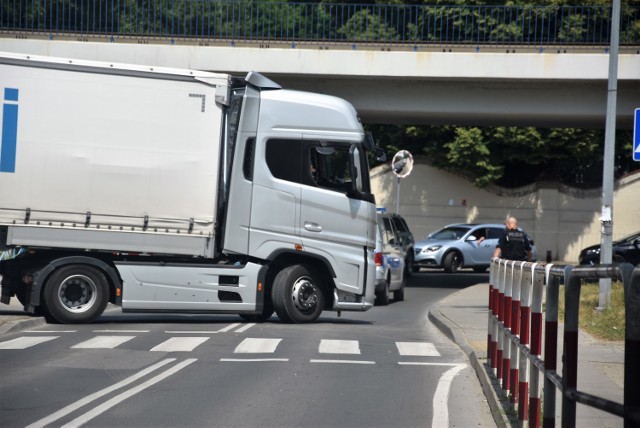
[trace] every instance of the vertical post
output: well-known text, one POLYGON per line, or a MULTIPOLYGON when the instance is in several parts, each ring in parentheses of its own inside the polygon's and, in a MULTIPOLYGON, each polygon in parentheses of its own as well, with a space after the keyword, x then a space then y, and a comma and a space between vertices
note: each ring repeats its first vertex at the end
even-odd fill
MULTIPOLYGON (((529 345, 530 329, 530 319, 531 293, 533 281, 533 267, 532 269, 523 271, 521 295, 520 326, 520 343, 525 347, 529 345)), ((521 358, 519 369, 518 402, 518 419, 521 427, 527 421, 529 413, 529 366, 529 362, 527 358, 521 358)))
MULTIPOLYGON (((523 271, 526 264, 525 262, 521 262, 519 268, 514 270, 514 274, 512 294, 511 311, 511 332, 513 336, 520 336, 520 320, 519 316, 523 271)), ((516 403, 518 400, 519 387, 518 383, 519 379, 519 369, 518 371, 520 356, 519 347, 515 341, 512 340, 511 347, 510 383, 510 399, 511 403, 516 403)))
MULTIPOLYGON (((557 371, 557 340, 558 318, 558 309, 560 277, 554 274, 549 278, 552 265, 545 266, 547 273, 545 331, 545 347, 544 362, 545 372, 557 371)), ((544 385, 544 400, 543 427, 548 428, 555 428, 556 404, 556 387, 549 378, 545 376, 544 385)), ((566 283, 566 279, 572 268, 571 266, 564 267, 564 275, 561 282, 566 283)))
POLYGON ((495 283, 492 296, 492 320, 491 324, 492 334, 492 340, 490 349, 491 353, 491 368, 497 370, 498 355, 497 351, 498 347, 498 313, 499 289, 503 276, 502 259, 497 259, 497 263, 496 272, 494 277, 495 283))
MULTIPOLYGON (((532 268, 533 283, 531 313, 531 355, 537 357, 541 356, 542 344, 542 304, 544 288, 544 273, 535 271, 535 263, 532 268)), ((532 362, 530 362, 530 386, 529 417, 529 427, 540 427, 540 374, 538 370, 532 362)))
POLYGON ((400 196, 400 188, 401 178, 399 177, 397 177, 397 185, 396 204, 396 213, 399 214, 400 196))
POLYGON ((502 371, 503 377, 502 390, 508 392, 510 389, 510 377, 511 355, 511 342, 509 334, 511 327, 511 308, 514 273, 515 265, 516 261, 512 261, 506 272, 504 298, 503 321, 504 326, 503 333, 503 360, 502 371))
POLYGON ((576 417, 576 402, 567 397, 566 391, 577 388, 578 343, 579 307, 579 303, 581 284, 581 279, 570 273, 565 288, 565 317, 563 347, 562 404, 562 427, 575 427, 576 417))
MULTIPOLYGON (((620 0, 613 0, 611 22, 611 35, 609 55, 608 91, 606 116, 603 173, 602 207, 601 218, 601 243, 600 264, 610 264, 612 260, 613 201, 615 149, 616 118, 618 59, 620 16, 620 0)), ((611 278, 604 278, 600 280, 599 295, 599 308, 607 308, 610 303, 611 278)))
POLYGON ((492 349, 492 341, 493 308, 493 293, 495 281, 497 265, 494 261, 498 259, 492 259, 490 265, 489 288, 488 316, 487 339, 487 357, 489 365, 491 367, 492 349))
POLYGON ((507 272, 507 260, 504 260, 505 267, 500 276, 500 281, 498 293, 498 300, 497 304, 498 308, 498 318, 497 323, 498 329, 497 340, 496 375, 499 381, 502 379, 504 345, 504 335, 502 331, 504 327, 503 323, 504 319, 504 293, 506 284, 507 272))
POLYGON ((636 362, 640 361, 640 268, 636 268, 632 273, 632 266, 624 263, 620 268, 623 279, 624 289, 625 311, 625 343, 624 347, 625 351, 624 380, 624 408, 625 414, 624 421, 624 427, 629 428, 637 426, 636 422, 632 422, 628 416, 632 412, 640 412, 640 380, 640 367, 636 362))

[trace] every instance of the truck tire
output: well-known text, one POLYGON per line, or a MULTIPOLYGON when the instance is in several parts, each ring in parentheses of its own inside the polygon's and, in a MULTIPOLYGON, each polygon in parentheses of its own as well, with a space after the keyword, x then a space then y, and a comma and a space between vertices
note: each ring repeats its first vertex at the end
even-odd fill
POLYGON ((55 271, 46 281, 44 291, 44 301, 48 315, 59 323, 90 323, 102 314, 108 302, 109 288, 106 277, 101 271, 89 266, 77 264, 65 266, 55 271))
POLYGON ((282 270, 275 276, 272 292, 272 299, 275 311, 278 316, 283 322, 296 323, 306 323, 315 321, 323 310, 325 303, 325 298, 321 287, 320 276, 311 266, 303 265, 293 265, 282 270))

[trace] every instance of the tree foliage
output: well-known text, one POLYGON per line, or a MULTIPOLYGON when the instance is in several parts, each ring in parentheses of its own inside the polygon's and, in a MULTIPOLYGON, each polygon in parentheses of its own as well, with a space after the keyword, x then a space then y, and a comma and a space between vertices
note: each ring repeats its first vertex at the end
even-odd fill
MULTIPOLYGON (((602 169, 604 153, 604 131, 596 129, 513 127, 486 127, 422 126, 370 125, 366 127, 371 130, 378 144, 385 148, 389 157, 402 148, 428 160, 432 165, 468 177, 478 187, 494 184, 510 187, 523 186, 534 182, 551 180, 585 188, 599 187, 602 183, 602 169)), ((631 159, 632 135, 631 131, 623 130, 616 134, 616 153, 615 176, 619 177, 629 172, 640 169, 640 165, 631 159)))

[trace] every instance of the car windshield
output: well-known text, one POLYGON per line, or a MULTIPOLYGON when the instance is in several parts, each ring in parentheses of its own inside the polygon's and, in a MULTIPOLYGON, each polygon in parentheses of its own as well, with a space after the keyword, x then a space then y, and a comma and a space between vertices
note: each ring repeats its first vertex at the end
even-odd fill
POLYGON ((430 239, 447 240, 457 240, 462 238, 470 229, 465 227, 447 227, 435 232, 429 236, 430 239))

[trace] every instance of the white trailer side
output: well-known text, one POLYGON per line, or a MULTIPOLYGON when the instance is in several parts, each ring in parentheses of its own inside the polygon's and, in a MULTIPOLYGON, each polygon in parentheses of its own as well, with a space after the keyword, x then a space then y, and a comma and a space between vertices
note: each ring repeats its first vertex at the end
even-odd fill
POLYGON ((17 106, 16 153, 14 171, 0 173, 0 224, 11 225, 8 245, 62 246, 69 248, 109 249, 210 256, 212 252, 219 174, 220 140, 222 136, 222 108, 216 102, 216 95, 224 102, 228 88, 229 75, 84 62, 64 63, 29 61, 24 56, 3 54, 0 70, 0 87, 13 90, 17 106))

